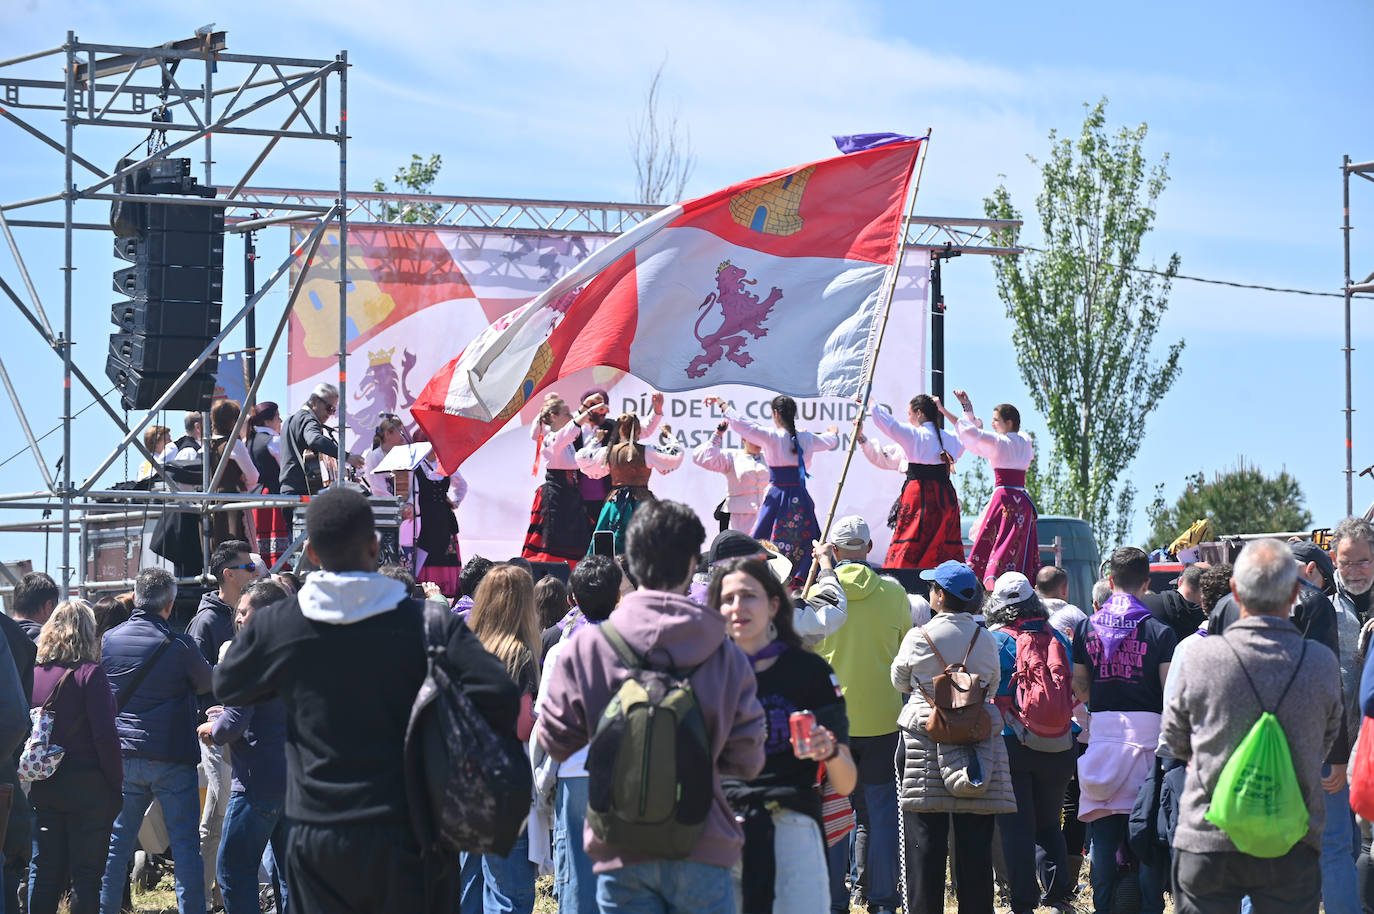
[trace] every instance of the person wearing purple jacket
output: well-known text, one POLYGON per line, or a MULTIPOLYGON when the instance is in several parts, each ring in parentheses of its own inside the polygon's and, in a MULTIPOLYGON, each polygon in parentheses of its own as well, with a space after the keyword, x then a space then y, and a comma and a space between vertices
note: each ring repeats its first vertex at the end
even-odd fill
POLYGON ((55 914, 68 874, 71 886, 69 910, 74 914, 96 914, 111 827, 122 801, 123 763, 115 721, 115 702, 106 674, 99 664, 100 648, 94 612, 84 600, 58 603, 45 624, 38 640, 32 707, 46 706, 55 715, 51 743, 66 750, 57 771, 49 778, 32 782, 30 796, 35 822, 28 909, 33 914, 55 914))
MULTIPOLYGON (((211 707, 211 719, 199 726, 197 734, 205 745, 230 746, 231 785, 216 862, 216 876, 223 898, 226 914, 260 914, 258 865, 270 841, 275 859, 285 860, 289 823, 283 813, 286 788, 286 707, 280 698, 273 698, 259 705, 211 707)), ((287 598, 285 590, 273 581, 263 580, 250 585, 241 595, 236 606, 236 622, 239 630, 248 625, 255 611, 287 598)), ((280 911, 287 910, 288 886, 281 883, 280 911)))
MULTIPOLYGON (((685 860, 652 859, 627 847, 610 846, 596 838, 589 824, 584 827, 584 845, 597 877, 597 900, 601 912, 693 912, 697 914, 734 914, 736 909, 731 869, 740 859, 743 836, 722 790, 721 776, 752 780, 761 772, 765 761, 763 711, 757 697, 755 676, 748 658, 727 638, 723 616, 685 597, 706 532, 691 507, 673 501, 648 501, 634 513, 627 530, 626 556, 639 588, 624 597, 609 619, 637 654, 681 668, 697 667, 689 679, 703 715, 715 762, 714 799, 702 833, 685 860)), ((588 626, 567 640, 542 704, 537 726, 538 740, 551 757, 561 762, 589 743, 603 712, 629 671, 600 630, 588 626)))

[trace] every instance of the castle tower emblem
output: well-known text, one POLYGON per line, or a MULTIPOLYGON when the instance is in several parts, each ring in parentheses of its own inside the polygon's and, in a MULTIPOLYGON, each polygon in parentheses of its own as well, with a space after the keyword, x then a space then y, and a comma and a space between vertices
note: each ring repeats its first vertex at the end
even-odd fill
POLYGON ((731 198, 729 207, 732 218, 740 226, 766 234, 789 236, 801 231, 804 224, 799 212, 802 196, 808 181, 815 169, 814 165, 777 180, 740 193, 731 198))

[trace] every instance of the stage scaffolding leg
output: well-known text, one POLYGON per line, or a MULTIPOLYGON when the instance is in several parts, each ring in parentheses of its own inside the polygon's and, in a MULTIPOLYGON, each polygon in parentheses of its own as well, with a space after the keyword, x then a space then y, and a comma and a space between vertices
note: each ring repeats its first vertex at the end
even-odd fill
MULTIPOLYGON (((63 445, 61 498, 62 502, 62 558, 60 591, 64 598, 70 595, 71 568, 72 448, 71 426, 72 420, 72 353, 71 344, 73 328, 73 248, 74 192, 73 169, 75 118, 75 79, 76 57, 73 51, 76 40, 74 31, 68 30, 64 50, 66 55, 65 86, 65 103, 66 107, 64 161, 64 259, 63 276, 64 296, 63 335, 60 341, 63 359, 63 445)), ((94 92, 94 77, 91 78, 90 91, 94 92)))
POLYGON ((339 347, 338 362, 338 385, 339 389, 338 420, 339 471, 335 477, 335 484, 343 482, 347 452, 347 289, 348 280, 347 271, 348 258, 347 249, 347 78, 348 65, 346 49, 337 56, 339 63, 339 126, 338 141, 340 165, 339 169, 338 228, 339 253, 338 268, 339 315, 338 336, 339 347))
POLYGON ((1345 154, 1342 167, 1343 189, 1343 199, 1344 293, 1344 346, 1343 350, 1345 370, 1345 439, 1346 515, 1353 516, 1353 444, 1352 356, 1353 352, 1352 339, 1351 305, 1352 291, 1350 233, 1350 156, 1345 154))

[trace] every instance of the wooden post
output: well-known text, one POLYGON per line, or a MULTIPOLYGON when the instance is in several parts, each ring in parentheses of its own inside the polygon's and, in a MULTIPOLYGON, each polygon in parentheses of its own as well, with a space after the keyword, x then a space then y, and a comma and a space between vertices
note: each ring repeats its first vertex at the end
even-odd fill
MULTIPOLYGON (((859 403, 860 408, 856 416, 854 429, 846 454, 841 474, 829 507, 821 534, 821 541, 825 542, 832 524, 840 496, 854 453, 859 433, 871 394, 878 357, 889 319, 892 301, 905 250, 906 231, 913 212, 931 134, 928 127, 925 141, 918 154, 911 198, 904 218, 901 223, 898 255, 893 267, 883 312, 859 403)), ((807 593, 815 580, 818 569, 817 563, 813 561, 802 593, 807 593)))

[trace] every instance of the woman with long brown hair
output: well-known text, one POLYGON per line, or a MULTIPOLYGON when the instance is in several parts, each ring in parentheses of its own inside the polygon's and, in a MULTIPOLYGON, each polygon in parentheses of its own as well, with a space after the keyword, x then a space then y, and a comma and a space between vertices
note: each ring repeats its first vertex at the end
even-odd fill
MULTIPOLYGON (((227 450, 229 461, 217 487, 216 492, 252 492, 258 484, 259 473, 247 447, 241 439, 229 440, 240 415, 240 405, 237 401, 221 398, 213 403, 210 412, 212 465, 217 467, 227 450)), ((251 513, 242 510, 213 512, 211 523, 211 546, 230 540, 256 541, 256 536, 251 513)))
POLYGON ((656 437, 662 418, 663 394, 654 392, 652 399, 652 417, 642 430, 638 414, 626 413, 617 417, 613 439, 599 432, 596 440, 577 453, 578 463, 584 475, 594 478, 610 476, 611 488, 594 531, 612 531, 614 535, 614 550, 616 554, 624 553, 624 535, 636 506, 655 497, 647 486, 653 471, 665 474, 678 468, 683 460, 684 452, 665 430, 656 437))
MULTIPOLYGON (((469 626, 489 653, 501 660, 522 691, 521 710, 516 733, 521 740, 528 740, 533 724, 532 708, 540 677, 541 634, 534 596, 533 580, 527 570, 514 565, 496 565, 486 574, 474 595, 473 608, 468 620, 469 626)), ((481 856, 483 910, 531 914, 534 905, 536 868, 529 858, 529 840, 526 828, 506 857, 487 854, 481 856)), ((464 883, 476 876, 471 860, 464 860, 464 883)), ((475 889, 464 884, 464 895, 475 889)))
POLYGON ((97 912, 112 823, 120 808, 123 770, 119 739, 115 726, 115 703, 108 680, 99 662, 101 644, 93 611, 85 601, 73 600, 59 603, 44 626, 38 640, 32 707, 46 707, 55 714, 51 742, 66 751, 53 776, 32 782, 29 798, 35 813, 34 848, 28 910, 36 914, 55 914, 67 877, 71 884, 70 911, 74 914, 93 914, 97 912))
POLYGON ((744 829, 743 861, 735 873, 737 889, 745 914, 824 913, 831 909, 821 787, 821 766, 838 794, 847 795, 855 788, 859 774, 848 745, 848 719, 845 701, 831 666, 818 655, 805 650, 793 624, 792 599, 765 562, 754 558, 732 559, 714 571, 706 603, 722 615, 726 633, 750 660, 757 680, 757 695, 765 714, 766 759, 762 772, 754 780, 723 779, 723 789, 744 829), (791 737, 790 716, 809 711, 813 725, 803 742, 791 737))

